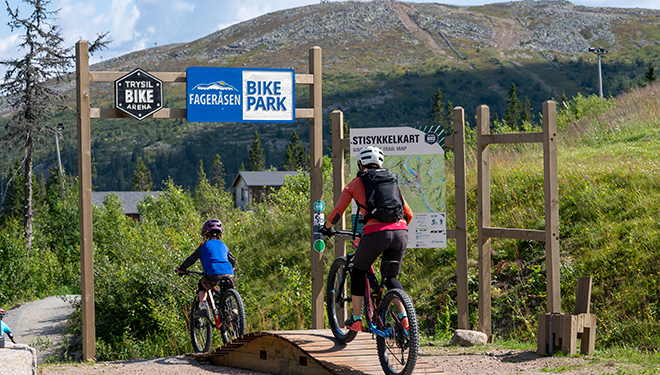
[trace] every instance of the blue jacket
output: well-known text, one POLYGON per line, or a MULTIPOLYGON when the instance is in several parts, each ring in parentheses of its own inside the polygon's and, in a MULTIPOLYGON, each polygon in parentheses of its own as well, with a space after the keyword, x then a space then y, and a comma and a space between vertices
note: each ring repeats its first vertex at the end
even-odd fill
POLYGON ((6 333, 11 339, 12 336, 10 328, 3 322, 5 321, 0 321, 0 325, 2 333, 6 333))
POLYGON ((230 275, 234 275, 233 266, 235 263, 235 259, 224 242, 217 239, 212 239, 205 242, 194 251, 181 265, 178 269, 185 270, 193 264, 199 259, 201 259, 203 270, 207 275, 222 275, 226 274, 230 275))

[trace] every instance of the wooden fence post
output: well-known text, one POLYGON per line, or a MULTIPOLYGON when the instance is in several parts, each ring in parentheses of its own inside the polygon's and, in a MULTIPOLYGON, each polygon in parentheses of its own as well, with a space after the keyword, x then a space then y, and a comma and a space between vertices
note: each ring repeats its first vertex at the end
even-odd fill
POLYGON ((82 40, 76 43, 76 66, 77 118, 78 157, 79 210, 81 273, 81 296, 83 351, 83 360, 87 361, 95 359, 95 329, 94 296, 93 251, 92 230, 92 219, 91 196, 92 189, 91 172, 90 106, 88 42, 82 40))
POLYGON ((489 143, 484 142, 484 136, 489 135, 489 107, 485 105, 481 105, 477 107, 477 151, 478 173, 478 241, 479 253, 478 257, 479 273, 479 324, 481 332, 485 333, 490 338, 492 333, 491 320, 491 242, 490 237, 485 234, 484 227, 491 227, 490 182, 490 150, 489 143))
POLYGON ((324 267, 322 259, 323 252, 317 252, 314 248, 314 202, 322 199, 323 189, 322 161, 323 155, 322 128, 322 73, 321 47, 312 47, 309 51, 309 66, 310 74, 313 74, 313 83, 310 87, 309 94, 309 100, 313 110, 313 117, 310 121, 310 239, 312 290, 312 329, 324 329, 323 289, 324 285, 324 267))

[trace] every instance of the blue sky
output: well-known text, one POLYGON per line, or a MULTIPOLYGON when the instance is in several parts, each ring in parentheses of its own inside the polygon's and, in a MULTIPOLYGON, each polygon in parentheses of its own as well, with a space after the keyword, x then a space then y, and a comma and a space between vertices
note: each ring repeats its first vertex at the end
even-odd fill
MULTIPOLYGON (((235 23, 250 19, 273 11, 318 3, 321 0, 129 0, 51 0, 49 10, 61 9, 58 16, 52 23, 61 26, 63 35, 68 45, 73 46, 78 39, 94 40, 96 32, 108 31, 114 41, 109 48, 91 58, 92 63, 134 51, 158 45, 191 41, 207 35, 235 23)), ((21 55, 17 48, 21 31, 12 32, 7 25, 9 19, 2 0, 3 10, 0 14, 0 59, 21 55)), ((660 9, 660 0, 573 0, 575 5, 660 9)), ((458 5, 477 5, 504 1, 464 0, 419 0, 415 2, 434 2, 458 5)), ((20 0, 8 0, 12 8, 22 8, 25 4, 20 0)), ((25 12, 20 15, 26 18, 29 13, 25 12)))

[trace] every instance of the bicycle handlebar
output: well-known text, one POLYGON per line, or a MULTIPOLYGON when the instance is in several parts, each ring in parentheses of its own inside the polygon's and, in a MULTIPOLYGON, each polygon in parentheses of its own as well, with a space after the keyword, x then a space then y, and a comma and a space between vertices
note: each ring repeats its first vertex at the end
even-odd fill
MULTIPOLYGON (((196 271, 192 270, 184 270, 186 271, 182 274, 185 275, 192 275, 190 274, 198 275, 202 276, 206 274, 203 272, 196 271)), ((175 269, 175 271, 178 271, 178 269, 175 269)))
POLYGON ((353 233, 352 231, 338 230, 339 231, 334 231, 334 235, 341 239, 349 239, 360 238, 362 235, 362 233, 353 233))

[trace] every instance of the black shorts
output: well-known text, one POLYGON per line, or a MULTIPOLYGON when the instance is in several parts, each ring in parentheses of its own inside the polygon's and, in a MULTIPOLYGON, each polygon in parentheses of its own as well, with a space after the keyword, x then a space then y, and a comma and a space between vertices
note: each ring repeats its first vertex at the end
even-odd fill
POLYGON ((353 259, 354 267, 361 271, 366 272, 381 253, 383 254, 382 260, 396 260, 400 262, 398 266, 389 268, 387 277, 396 277, 399 272, 401 263, 405 254, 408 238, 408 230, 386 230, 367 234, 362 236, 360 240, 353 259))
POLYGON ((235 279, 234 275, 228 274, 221 275, 205 275, 199 280, 198 287, 198 291, 207 291, 211 289, 217 285, 222 281, 220 289, 221 292, 231 288, 235 288, 235 279))

